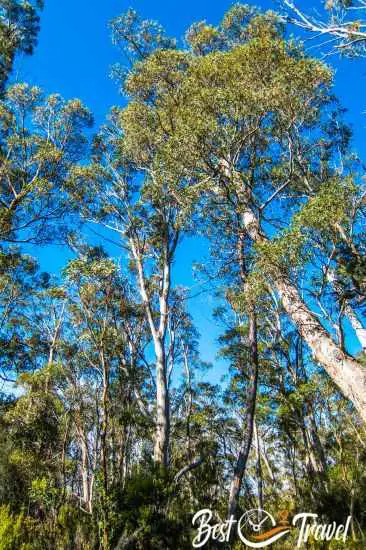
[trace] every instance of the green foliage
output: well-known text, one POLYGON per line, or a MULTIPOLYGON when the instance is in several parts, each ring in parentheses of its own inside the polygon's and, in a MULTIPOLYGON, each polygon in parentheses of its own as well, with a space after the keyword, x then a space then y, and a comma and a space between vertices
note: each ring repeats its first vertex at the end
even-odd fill
POLYGON ((308 201, 308 202, 294 218, 293 223, 293 227, 302 230, 314 230, 324 235, 334 232, 334 228, 335 224, 340 224, 347 223, 352 202, 352 198, 356 194, 357 188, 353 180, 351 178, 342 180, 332 179, 321 186, 317 194, 308 201))
POLYGON ((24 515, 22 514, 15 517, 11 514, 9 506, 0 506, 0 550, 29 550, 30 546, 24 542, 24 515))
MULTIPOLYGON (((176 41, 166 36, 164 29, 157 22, 149 20, 143 20, 134 9, 130 8, 126 13, 113 19, 110 23, 110 27, 112 31, 112 42, 120 49, 131 65, 137 61, 149 57, 155 50, 174 49, 176 46, 176 41)), ((124 65, 116 64, 112 70, 112 76, 121 84, 121 91, 124 91, 125 80, 128 75, 128 70, 124 65)))
POLYGON ((172 480, 157 471, 136 472, 130 479, 118 504, 118 508, 122 512, 117 516, 123 531, 116 541, 120 540, 119 547, 123 548, 123 540, 127 541, 135 533, 136 535, 130 548, 155 550, 177 546, 183 549, 191 547, 190 534, 186 527, 189 520, 182 508, 180 510, 180 517, 170 517, 167 510, 166 503, 170 496, 172 480))
POLYGON ((17 242, 17 240, 38 243, 52 240, 55 235, 52 226, 54 221, 63 219, 59 229, 66 221, 66 217, 76 209, 66 194, 66 183, 70 167, 84 156, 87 141, 83 132, 92 125, 92 115, 79 100, 64 101, 58 94, 44 98, 39 88, 23 84, 16 84, 8 89, 0 105, 0 137, 3 178, 0 193, 1 204, 0 211, 0 237, 3 242, 17 242), (46 218, 49 223, 43 223, 46 218))
POLYGON ((38 10, 43 8, 43 0, 33 0, 29 1, 19 0, 2 0, 0 3, 0 94, 4 91, 5 85, 12 69, 15 57, 17 53, 32 54, 36 41, 39 30, 39 21, 38 10))
POLYGON ((282 22, 276 14, 270 11, 263 14, 258 9, 253 6, 237 3, 228 10, 219 26, 215 27, 208 25, 204 22, 194 23, 186 33, 186 40, 195 55, 206 55, 215 51, 224 51, 241 44, 245 43, 254 38, 266 34, 273 37, 281 35, 284 31, 282 22))

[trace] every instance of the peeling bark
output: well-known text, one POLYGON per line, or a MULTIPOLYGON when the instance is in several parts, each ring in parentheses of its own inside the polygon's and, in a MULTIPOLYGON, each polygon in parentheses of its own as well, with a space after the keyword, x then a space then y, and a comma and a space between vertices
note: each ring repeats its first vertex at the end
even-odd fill
POLYGON ((366 423, 366 369, 350 356, 337 346, 316 317, 309 309, 300 297, 297 289, 284 277, 278 276, 274 283, 282 302, 284 309, 295 324, 300 334, 311 349, 314 359, 322 365, 343 394, 352 402, 362 418, 366 423))
MULTIPOLYGON (((366 369, 337 345, 324 328, 318 319, 302 299, 297 288, 283 272, 277 270, 272 275, 272 282, 281 299, 285 311, 296 326, 299 333, 309 347, 315 360, 323 367, 345 397, 351 401, 366 424, 366 369)), ((269 240, 262 231, 258 217, 250 206, 252 198, 250 189, 242 189, 238 192, 242 206, 241 217, 245 230, 254 243, 268 242, 269 240)), ((232 167, 228 161, 222 159, 220 166, 223 182, 233 180, 234 174, 232 167)))
MULTIPOLYGON (((288 277, 281 272, 277 272, 272 277, 273 284, 279 295, 284 309, 296 326, 298 331, 311 350, 314 358, 327 372, 344 396, 352 402, 362 418, 366 423, 366 369, 337 345, 329 335, 318 319, 301 298, 298 290, 292 283, 288 277)), ((267 240, 261 231, 258 219, 252 210, 247 208, 242 218, 249 236, 256 242, 263 242, 267 240)))

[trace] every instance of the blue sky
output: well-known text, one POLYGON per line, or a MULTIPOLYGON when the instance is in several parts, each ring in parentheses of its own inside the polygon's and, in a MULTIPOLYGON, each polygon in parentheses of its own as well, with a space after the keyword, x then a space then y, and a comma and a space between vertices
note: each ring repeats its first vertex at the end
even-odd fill
MULTIPOLYGON (((46 0, 46 5, 42 15, 38 47, 33 57, 23 58, 18 62, 17 78, 39 85, 49 92, 58 92, 68 98, 79 97, 93 110, 97 124, 102 122, 111 105, 121 102, 116 85, 108 76, 110 66, 121 59, 118 50, 112 45, 108 23, 112 18, 133 7, 144 17, 158 20, 171 36, 183 38, 185 31, 193 21, 205 19, 211 23, 218 23, 225 11, 234 3, 230 0, 187 0, 183 2, 168 2, 160 0, 106 0, 102 2, 95 0, 46 0)), ((336 90, 343 103, 350 111, 350 120, 359 120, 359 114, 366 109, 363 94, 365 79, 365 63, 359 60, 348 60, 340 61, 332 57, 327 60, 336 68, 336 90)), ((276 9, 276 0, 259 0, 255 2, 247 0, 247 3, 254 4, 266 9, 276 9)), ((321 0, 307 1, 302 0, 297 2, 299 6, 303 5, 309 12, 309 4, 315 6, 320 4, 321 0)), ((360 130, 365 131, 366 119, 360 130)), ((360 128, 356 131, 358 138, 360 128)))
MULTIPOLYGON (((181 39, 192 22, 204 19, 211 23, 218 23, 226 9, 232 5, 232 0, 188 0, 181 2, 154 0, 131 0, 127 1, 107 0, 47 0, 41 20, 41 29, 38 46, 33 57, 18 59, 15 77, 17 81, 26 81, 41 87, 48 93, 59 93, 68 99, 78 97, 91 109, 95 116, 96 128, 102 123, 111 106, 122 102, 116 85, 109 77, 110 66, 121 59, 118 50, 112 45, 108 22, 131 6, 145 18, 158 19, 170 35, 181 39)), ((329 58, 328 62, 336 68, 335 90, 342 103, 348 110, 347 118, 354 130, 354 147, 362 157, 366 132, 366 99, 363 92, 365 85, 365 64, 363 60, 352 61, 329 58)), ((219 330, 215 327, 211 316, 212 298, 206 294, 193 301, 190 307, 202 336, 201 349, 205 360, 214 361, 217 347, 215 343, 219 330)), ((176 277, 179 282, 191 284, 191 260, 199 261, 207 253, 206 247, 197 242, 193 248, 188 242, 181 249, 176 268, 176 277)), ((53 248, 37 251, 42 269, 58 273, 68 256, 61 248, 53 248)), ((255 4, 267 9, 276 7, 274 0, 258 0, 255 4)), ((224 370, 220 367, 214 376, 215 381, 224 370)), ((297 4, 309 8, 309 2, 302 1, 297 4)))

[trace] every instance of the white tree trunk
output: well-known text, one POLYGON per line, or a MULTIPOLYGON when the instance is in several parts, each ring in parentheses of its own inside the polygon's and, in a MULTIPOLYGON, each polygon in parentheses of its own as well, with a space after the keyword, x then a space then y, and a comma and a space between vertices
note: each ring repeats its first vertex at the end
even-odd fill
POLYGON ((350 356, 344 352, 337 346, 316 317, 309 309, 300 297, 298 291, 290 282, 279 277, 274 283, 281 298, 284 309, 296 325, 299 332, 310 348, 312 352, 314 359, 322 365, 341 391, 343 395, 352 401, 362 418, 366 423, 366 369, 350 356))
POLYGON ((90 468, 89 453, 86 436, 84 430, 78 427, 77 430, 79 438, 79 442, 81 451, 81 469, 82 487, 83 491, 82 496, 83 507, 88 513, 92 513, 92 488, 90 478, 90 468))
POLYGON ((167 256, 165 259, 162 277, 159 299, 160 316, 159 327, 156 327, 153 314, 150 297, 147 291, 143 266, 141 252, 132 240, 130 242, 132 252, 137 265, 139 288, 144 305, 154 345, 154 349, 156 358, 156 423, 154 453, 154 461, 162 466, 167 467, 168 463, 168 455, 170 424, 170 411, 169 396, 167 380, 167 370, 165 348, 165 339, 168 316, 168 301, 170 289, 170 266, 167 256))
POLYGON ((345 311, 346 314, 350 322, 362 347, 362 351, 366 353, 366 331, 357 315, 350 305, 347 305, 345 311))
MULTIPOLYGON (((281 299, 284 309, 296 326, 300 334, 311 350, 314 358, 327 372, 343 394, 347 398, 352 402, 366 424, 366 370, 363 366, 337 346, 318 319, 301 298, 298 290, 284 274, 278 272, 273 278, 273 283, 281 299)), ((242 216, 243 223, 249 236, 256 242, 264 242, 266 238, 261 231, 258 219, 253 211, 248 206, 242 216)))
MULTIPOLYGON (((366 352, 366 330, 364 327, 357 314, 348 300, 345 297, 345 313, 351 325, 362 348, 362 351, 366 352)), ((327 275, 328 280, 333 286, 336 292, 341 296, 342 294, 342 288, 339 282, 338 283, 337 275, 334 269, 329 269, 327 275)), ((346 237, 343 238, 346 239, 346 237)))
POLYGON ((154 453, 154 461, 159 464, 166 466, 168 465, 168 452, 170 427, 169 400, 167 385, 166 364, 164 346, 160 345, 155 351, 156 355, 156 392, 157 408, 156 427, 154 453))

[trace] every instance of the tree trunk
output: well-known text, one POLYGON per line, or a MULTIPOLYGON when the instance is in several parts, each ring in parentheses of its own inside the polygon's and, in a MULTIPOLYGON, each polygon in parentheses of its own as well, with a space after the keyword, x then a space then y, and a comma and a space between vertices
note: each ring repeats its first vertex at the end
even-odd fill
POLYGON ((338 280, 337 275, 334 269, 328 269, 327 276, 328 280, 333 286, 338 295, 339 299, 344 301, 345 306, 344 311, 351 325, 362 348, 362 352, 366 352, 366 330, 363 325, 357 314, 354 310, 351 304, 345 295, 344 290, 342 286, 338 280))
POLYGON ((191 374, 188 356, 188 350, 186 345, 183 345, 183 350, 184 364, 187 381, 186 381, 188 389, 188 398, 186 416, 186 444, 187 456, 190 461, 192 457, 191 446, 191 419, 193 407, 193 398, 192 385, 191 374))
POLYGON ((89 452, 85 433, 82 428, 77 428, 78 433, 79 437, 79 442, 81 450, 81 459, 82 457, 81 466, 82 487, 83 491, 82 498, 84 508, 88 513, 92 513, 92 493, 89 475, 90 469, 89 452))
POLYGON ((257 336, 257 324, 255 312, 252 308, 249 314, 249 335, 250 357, 249 363, 250 369, 250 387, 248 393, 247 424, 246 429, 243 435, 243 439, 234 471, 233 479, 231 484, 228 507, 228 517, 236 516, 239 495, 246 467, 253 438, 254 422, 257 393, 258 379, 258 359, 257 336))
POLYGON ((154 462, 167 468, 168 462, 169 432, 170 432, 170 411, 168 390, 167 386, 166 365, 164 345, 161 345, 156 347, 156 385, 157 413, 155 438, 154 457, 154 462))
POLYGON ((263 478, 261 458, 260 442, 258 432, 257 423, 255 419, 254 424, 254 434, 256 454, 256 473, 257 477, 258 499, 258 506, 260 510, 264 509, 263 483, 263 478))
POLYGON ((156 360, 156 405, 157 409, 156 416, 155 442, 154 449, 154 462, 164 467, 168 467, 168 454, 170 427, 170 410, 165 347, 165 339, 169 312, 168 309, 168 302, 170 291, 170 277, 171 259, 168 250, 165 251, 165 255, 161 278, 159 297, 160 320, 158 329, 155 324, 151 300, 147 288, 144 271, 141 251, 131 238, 130 244, 137 267, 140 294, 142 298, 153 341, 156 360))
POLYGON ((366 331, 357 315, 351 306, 348 303, 345 309, 345 312, 351 324, 351 325, 355 332, 361 346, 363 352, 366 352, 366 331))
MULTIPOLYGON (((272 275, 272 281, 280 297, 284 309, 296 326, 298 331, 311 350, 314 358, 327 372, 344 396, 352 402, 366 424, 366 369, 337 345, 326 331, 318 319, 301 298, 297 289, 286 275, 279 271, 272 275)), ((248 206, 242 216, 243 223, 249 236, 256 242, 265 242, 267 239, 261 231, 258 219, 252 210, 248 206)))
POLYGON ((259 446, 264 465, 265 465, 269 476, 273 484, 275 484, 276 480, 275 475, 272 468, 270 464, 265 450, 263 447, 263 441, 261 445, 261 441, 259 439, 259 446))
MULTIPOLYGON (((366 369, 353 358, 336 345, 318 319, 301 298, 298 289, 291 282, 287 275, 278 270, 277 273, 272 274, 272 281, 281 299, 284 309, 296 326, 298 331, 311 350, 315 360, 323 367, 345 397, 351 401, 366 424, 366 369)), ((268 242, 268 238, 263 233, 257 216, 250 206, 252 199, 251 189, 247 188, 241 188, 238 193, 241 200, 242 211, 240 212, 243 226, 253 242, 259 243, 268 242)), ((221 162, 220 167, 224 180, 232 182, 234 175, 232 167, 228 161, 223 159, 221 162)))
POLYGON ((354 404, 362 419, 366 422, 366 369, 336 345, 316 317, 309 309, 300 297, 297 289, 283 276, 279 275, 275 278, 274 283, 282 302, 284 309, 295 324, 300 334, 312 351, 314 359, 322 365, 343 394, 354 404))
POLYGON ((327 469, 327 464, 325 452, 321 441, 319 436, 318 427, 316 423, 314 410, 311 403, 307 403, 307 407, 309 411, 309 417, 308 415, 310 425, 309 430, 310 437, 317 455, 321 473, 326 475, 327 469))

